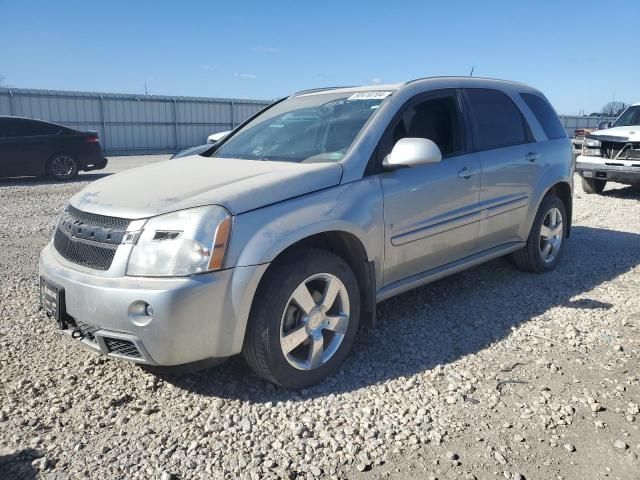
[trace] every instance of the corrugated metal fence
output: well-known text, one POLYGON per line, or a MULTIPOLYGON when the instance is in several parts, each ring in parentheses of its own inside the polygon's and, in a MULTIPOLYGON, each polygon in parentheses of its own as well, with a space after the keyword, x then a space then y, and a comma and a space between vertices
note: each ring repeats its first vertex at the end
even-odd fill
POLYGON ((229 130, 270 103, 270 101, 197 97, 183 97, 43 90, 12 88, 0 88, 0 115, 15 115, 46 120, 82 130, 98 130, 106 154, 113 155, 174 152, 188 147, 205 143, 209 134, 229 130))
POLYGON ((600 122, 607 121, 614 122, 616 117, 599 117, 577 116, 559 115, 561 121, 569 137, 573 137, 576 129, 582 128, 597 129, 600 122))
MULTIPOLYGON (((270 101, 197 97, 179 97, 148 95, 101 93, 43 90, 12 88, 0 88, 0 115, 14 115, 46 120, 83 130, 98 130, 106 154, 115 155, 174 152, 188 147, 205 143, 209 134, 229 130, 270 103, 270 101)), ((601 121, 615 119, 605 118, 559 115, 562 123, 571 138, 577 128, 596 128, 601 121)))

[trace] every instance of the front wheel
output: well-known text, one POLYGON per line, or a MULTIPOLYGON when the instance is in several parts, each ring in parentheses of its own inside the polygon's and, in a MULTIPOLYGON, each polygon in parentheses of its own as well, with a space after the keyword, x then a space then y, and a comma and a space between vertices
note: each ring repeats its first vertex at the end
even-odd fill
POLYGON ((79 170, 79 166, 77 160, 72 155, 65 153, 61 153, 53 156, 47 164, 47 173, 52 178, 63 181, 70 180, 76 177, 79 170))
POLYGON ((358 283, 352 271, 346 262, 334 254, 319 249, 304 249, 285 256, 272 266, 256 295, 245 337, 243 354, 247 362, 256 373, 267 380, 291 389, 300 389, 316 384, 329 375, 343 362, 351 349, 358 326, 360 311, 360 293, 358 283))
POLYGON ((519 269, 532 272, 540 273, 552 270, 556 267, 564 247, 567 230, 567 216, 564 204, 556 195, 549 194, 542 201, 535 218, 526 244, 524 248, 511 254, 514 262, 519 269))
POLYGON ((606 186, 606 180, 592 179, 582 177, 582 187, 584 192, 588 194, 601 194, 606 186))

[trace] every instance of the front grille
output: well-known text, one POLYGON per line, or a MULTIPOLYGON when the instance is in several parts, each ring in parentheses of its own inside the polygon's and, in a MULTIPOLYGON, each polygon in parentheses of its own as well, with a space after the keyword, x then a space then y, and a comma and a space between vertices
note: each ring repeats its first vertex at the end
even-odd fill
POLYGON ((70 262, 90 268, 104 271, 109 269, 117 250, 117 246, 73 238, 59 228, 55 231, 54 240, 54 246, 58 253, 70 262))
POLYGON ((128 340, 118 339, 114 338, 104 337, 104 341, 109 353, 113 353, 129 357, 136 358, 141 358, 141 355, 134 343, 128 340))
POLYGON ((67 207, 67 213, 86 224, 108 229, 121 230, 126 230, 131 220, 122 218, 105 216, 81 211, 69 205, 67 207))
POLYGON ((631 160, 640 159, 640 143, 610 142, 603 141, 601 145, 601 153, 604 158, 622 160, 631 160))
POLYGON ((131 220, 114 217, 109 217, 80 211, 69 205, 58 223, 54 238, 54 247, 64 258, 73 263, 97 270, 109 270, 117 249, 122 240, 131 220))

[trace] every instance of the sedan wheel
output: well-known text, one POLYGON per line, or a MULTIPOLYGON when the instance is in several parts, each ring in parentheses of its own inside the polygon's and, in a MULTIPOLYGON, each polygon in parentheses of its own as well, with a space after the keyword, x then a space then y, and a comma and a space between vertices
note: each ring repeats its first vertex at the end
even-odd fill
POLYGON ((49 174, 54 178, 60 180, 68 180, 74 178, 78 172, 78 164, 73 156, 66 154, 59 154, 52 158, 49 163, 48 168, 49 174))

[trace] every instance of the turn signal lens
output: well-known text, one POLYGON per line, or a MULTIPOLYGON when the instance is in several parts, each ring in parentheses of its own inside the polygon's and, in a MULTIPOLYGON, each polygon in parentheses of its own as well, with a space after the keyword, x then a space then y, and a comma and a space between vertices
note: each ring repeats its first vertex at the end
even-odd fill
POLYGON ((213 250, 210 258, 209 267, 210 270, 215 270, 220 269, 223 267, 225 255, 231 230, 231 217, 227 217, 219 223, 214 236, 213 246, 213 250))

